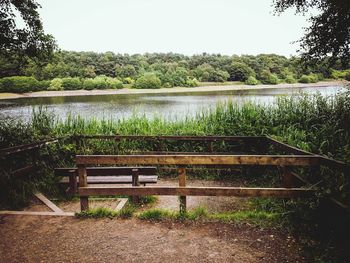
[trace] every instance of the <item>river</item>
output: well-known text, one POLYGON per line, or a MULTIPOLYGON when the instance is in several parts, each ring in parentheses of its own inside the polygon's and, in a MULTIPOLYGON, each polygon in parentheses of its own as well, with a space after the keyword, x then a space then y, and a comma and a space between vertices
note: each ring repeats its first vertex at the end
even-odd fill
POLYGON ((314 94, 319 93, 323 96, 331 96, 347 90, 341 86, 328 86, 326 87, 281 88, 275 89, 253 89, 237 91, 207 92, 186 93, 178 94, 149 94, 107 95, 85 96, 63 97, 24 98, 0 101, 0 119, 7 117, 11 117, 25 121, 29 120, 32 114, 33 108, 43 105, 48 110, 53 112, 62 119, 65 119, 68 114, 76 115, 78 114, 84 118, 89 118, 93 117, 98 119, 107 118, 127 118, 134 114, 143 114, 150 118, 155 116, 162 117, 169 119, 180 119, 186 116, 192 116, 197 112, 215 107, 216 103, 231 101, 239 105, 245 102, 250 102, 260 104, 273 104, 278 96, 289 96, 303 92, 310 94, 314 94))

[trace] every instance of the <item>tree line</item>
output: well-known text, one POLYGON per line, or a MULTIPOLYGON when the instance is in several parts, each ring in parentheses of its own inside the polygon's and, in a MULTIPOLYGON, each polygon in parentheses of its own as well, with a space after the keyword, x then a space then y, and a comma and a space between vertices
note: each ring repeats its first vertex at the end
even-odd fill
POLYGON ((0 56, 0 92, 23 92, 43 90, 105 89, 116 88, 122 88, 126 86, 137 88, 170 88, 175 86, 190 87, 198 86, 202 82, 216 82, 239 81, 249 85, 264 84, 293 83, 297 82, 308 83, 316 82, 325 78, 345 78, 350 79, 350 70, 343 70, 349 67, 339 63, 335 63, 331 69, 328 59, 324 59, 322 63, 306 64, 298 57, 287 58, 276 54, 263 54, 255 56, 249 55, 237 55, 229 56, 217 54, 204 54, 189 56, 172 53, 151 53, 130 55, 126 54, 116 54, 112 52, 99 53, 89 52, 60 51, 54 53, 52 58, 45 63, 28 58, 23 65, 23 57, 19 60, 13 57, 0 56))

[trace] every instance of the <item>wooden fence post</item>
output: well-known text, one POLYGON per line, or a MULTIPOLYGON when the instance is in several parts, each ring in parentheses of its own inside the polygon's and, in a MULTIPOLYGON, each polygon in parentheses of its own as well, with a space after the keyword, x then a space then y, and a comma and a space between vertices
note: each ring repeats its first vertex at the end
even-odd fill
MULTIPOLYGON (((186 187, 186 172, 185 168, 179 168, 178 172, 179 180, 179 186, 182 187, 186 187)), ((186 196, 181 196, 179 197, 180 205, 180 213, 185 213, 186 211, 186 196)))
POLYGON ((284 188, 293 188, 295 183, 294 176, 292 173, 291 168, 289 167, 282 166, 281 169, 282 169, 283 183, 282 183, 284 188))
MULTIPOLYGON (((132 187, 133 185, 135 187, 140 186, 139 179, 139 169, 132 169, 132 187)), ((140 200, 139 196, 135 196, 133 195, 132 197, 133 203, 138 204, 140 200)))
MULTIPOLYGON (((87 173, 85 165, 78 165, 79 186, 80 187, 84 187, 88 186, 87 181, 87 173)), ((89 208, 88 200, 88 196, 82 196, 80 197, 81 211, 87 211, 89 208)))
POLYGON ((207 148, 208 152, 213 152, 213 141, 207 141, 207 148))

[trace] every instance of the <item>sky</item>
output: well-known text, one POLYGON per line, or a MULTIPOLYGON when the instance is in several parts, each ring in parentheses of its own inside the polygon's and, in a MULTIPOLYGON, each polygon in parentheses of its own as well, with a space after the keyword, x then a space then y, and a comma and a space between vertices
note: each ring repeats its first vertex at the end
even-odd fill
POLYGON ((272 53, 288 56, 295 55, 299 45, 292 42, 301 38, 304 32, 303 28, 308 26, 307 17, 300 15, 295 15, 294 10, 288 10, 280 16, 273 16, 272 0, 61 0, 57 1, 49 0, 38 0, 42 7, 40 13, 44 26, 45 32, 53 35, 61 49, 75 51, 91 51, 100 52, 111 51, 117 53, 140 54, 148 52, 171 52, 189 55, 205 53, 218 53, 229 55, 272 53))

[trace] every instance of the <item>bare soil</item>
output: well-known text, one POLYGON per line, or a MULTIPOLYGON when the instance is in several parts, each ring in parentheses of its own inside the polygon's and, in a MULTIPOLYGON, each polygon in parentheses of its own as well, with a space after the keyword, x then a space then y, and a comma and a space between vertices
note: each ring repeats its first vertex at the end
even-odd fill
POLYGON ((68 217, 6 216, 0 218, 0 262, 10 263, 15 262, 305 262, 295 240, 283 232, 271 229, 264 229, 247 225, 236 225, 199 222, 188 224, 169 222, 154 223, 133 219, 124 220, 118 219, 80 219, 68 217))

